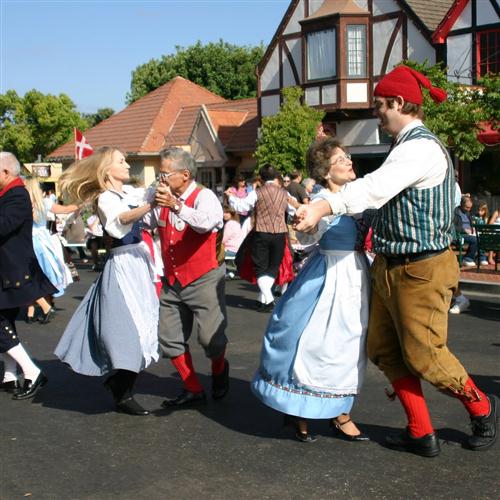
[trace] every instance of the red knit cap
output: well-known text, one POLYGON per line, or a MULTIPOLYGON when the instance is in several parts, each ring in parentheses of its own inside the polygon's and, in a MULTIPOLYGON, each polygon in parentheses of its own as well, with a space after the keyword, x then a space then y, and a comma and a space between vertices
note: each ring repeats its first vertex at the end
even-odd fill
POLYGON ((447 98, 447 92, 437 87, 433 87, 429 79, 419 72, 406 66, 402 65, 397 67, 382 78, 375 87, 374 95, 382 97, 394 97, 399 96, 403 97, 405 101, 420 105, 423 101, 421 86, 429 90, 430 95, 433 100, 438 103, 445 101, 447 98))

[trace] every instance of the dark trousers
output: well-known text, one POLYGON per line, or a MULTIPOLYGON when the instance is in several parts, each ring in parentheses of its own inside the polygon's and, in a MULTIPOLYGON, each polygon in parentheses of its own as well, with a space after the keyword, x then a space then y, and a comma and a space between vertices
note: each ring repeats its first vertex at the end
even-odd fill
POLYGON ((12 348, 19 344, 19 340, 17 334, 15 325, 15 321, 19 311, 19 308, 12 308, 8 309, 0 309, 0 354, 8 351, 12 348))
POLYGON ((283 258, 286 239, 286 233, 277 233, 255 232, 252 245, 252 260, 254 264, 255 274, 257 278, 264 276, 270 276, 276 278, 281 262, 283 258))

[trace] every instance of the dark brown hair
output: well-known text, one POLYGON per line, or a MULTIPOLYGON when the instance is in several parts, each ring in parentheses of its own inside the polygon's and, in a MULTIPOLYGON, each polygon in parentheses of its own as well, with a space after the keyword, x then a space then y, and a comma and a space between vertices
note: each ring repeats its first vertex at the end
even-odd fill
POLYGON ((337 140, 331 137, 325 137, 317 140, 309 147, 306 157, 306 164, 310 177, 320 184, 324 186, 326 182, 325 178, 329 172, 331 166, 330 163, 330 159, 333 155, 336 149, 341 149, 342 151, 346 151, 344 146, 337 140))

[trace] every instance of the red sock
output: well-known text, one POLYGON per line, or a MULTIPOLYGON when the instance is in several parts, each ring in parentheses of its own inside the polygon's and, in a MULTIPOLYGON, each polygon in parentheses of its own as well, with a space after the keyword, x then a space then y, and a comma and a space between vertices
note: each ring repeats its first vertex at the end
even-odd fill
POLYGON ((211 361, 211 365, 212 373, 213 375, 217 375, 221 374, 224 370, 225 366, 225 348, 224 350, 220 356, 216 358, 212 358, 211 361))
POLYGON ((203 388, 200 383, 194 368, 191 356, 189 352, 185 352, 185 353, 181 355, 171 359, 172 363, 177 370, 183 382, 184 388, 187 391, 196 393, 199 392, 203 392, 203 388))
POLYGON ((434 432, 429 413, 423 394, 420 381, 415 375, 408 375, 397 380, 392 383, 394 389, 406 413, 408 421, 408 428, 409 432, 412 437, 419 438, 434 432))
POLYGON ((490 403, 487 397, 474 383, 470 377, 469 377, 464 387, 464 394, 453 393, 454 397, 458 398, 463 404, 471 417, 489 415, 490 411, 490 403))

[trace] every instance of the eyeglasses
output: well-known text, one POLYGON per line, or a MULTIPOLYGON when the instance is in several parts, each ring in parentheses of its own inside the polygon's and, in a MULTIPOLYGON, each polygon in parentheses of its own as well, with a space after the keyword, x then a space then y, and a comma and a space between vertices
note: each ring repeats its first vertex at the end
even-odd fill
POLYGON ((338 156, 332 164, 332 165, 339 164, 345 164, 349 161, 351 161, 351 156, 349 153, 345 153, 345 154, 338 156))
POLYGON ((289 179, 283 179, 283 181, 286 185, 286 183, 290 183, 292 181, 289 179))
POLYGON ((178 173, 181 171, 175 170, 173 171, 168 173, 166 172, 159 172, 158 176, 158 180, 161 181, 166 181, 168 180, 170 176, 175 175, 173 174, 178 173))

